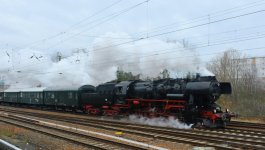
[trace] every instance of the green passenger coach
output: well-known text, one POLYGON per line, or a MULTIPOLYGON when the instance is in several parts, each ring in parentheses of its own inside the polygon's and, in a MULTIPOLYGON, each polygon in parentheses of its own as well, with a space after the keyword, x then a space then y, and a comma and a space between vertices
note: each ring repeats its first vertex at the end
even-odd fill
POLYGON ((95 91, 95 87, 91 85, 82 85, 84 86, 58 87, 45 87, 23 88, 19 89, 14 88, 10 88, 3 91, 0 91, 0 103, 10 105, 22 105, 27 106, 25 105, 32 106, 38 106, 42 108, 63 109, 71 110, 82 111, 83 107, 82 107, 86 102, 84 98, 83 102, 81 99, 82 95, 89 93, 94 93, 95 91))
POLYGON ((4 91, 4 102, 7 103, 18 103, 18 99, 19 91, 21 89, 8 89, 4 91))
POLYGON ((37 87, 39 88, 30 88, 21 90, 19 94, 19 98, 18 103, 24 104, 35 105, 43 105, 43 90, 46 88, 42 87, 37 87))
POLYGON ((48 106, 52 106, 59 107, 67 108, 71 109, 78 108, 79 104, 78 95, 78 89, 79 87, 56 87, 52 88, 48 88, 44 89, 44 104, 48 106))

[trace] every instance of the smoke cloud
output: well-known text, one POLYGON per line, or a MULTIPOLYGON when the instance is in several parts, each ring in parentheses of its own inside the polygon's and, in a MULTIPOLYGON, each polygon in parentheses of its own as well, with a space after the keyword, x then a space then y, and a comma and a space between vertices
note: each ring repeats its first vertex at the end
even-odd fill
POLYGON ((95 39, 91 47, 84 49, 66 50, 58 52, 56 51, 44 51, 29 49, 29 48, 17 50, 1 50, 0 55, 1 59, 0 74, 5 81, 5 83, 17 88, 42 86, 46 87, 59 86, 76 86, 86 84, 96 85, 102 83, 115 79, 115 72, 119 68, 125 71, 129 71, 135 74, 140 74, 141 78, 150 77, 157 77, 161 71, 165 68, 169 70, 171 77, 184 77, 188 72, 195 73, 200 73, 203 75, 212 75, 201 63, 194 48, 186 46, 178 42, 168 42, 153 38, 140 40, 135 40, 133 43, 131 37, 125 33, 108 33, 95 39), (120 46, 119 43, 125 43, 120 46))
POLYGON ((139 116, 134 115, 130 115, 129 117, 129 121, 133 123, 137 123, 142 124, 156 126, 165 127, 169 127, 181 129, 190 129, 192 125, 187 125, 179 121, 179 120, 172 117, 166 118, 162 117, 154 118, 150 118, 139 116))

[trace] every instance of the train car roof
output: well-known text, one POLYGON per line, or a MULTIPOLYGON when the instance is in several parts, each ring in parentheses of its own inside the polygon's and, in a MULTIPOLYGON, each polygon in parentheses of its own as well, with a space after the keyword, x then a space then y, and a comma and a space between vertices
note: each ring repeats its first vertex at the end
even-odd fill
POLYGON ((47 87, 36 87, 32 88, 10 88, 3 91, 5 92, 41 92, 47 87))
POLYGON ((46 87, 38 87, 34 88, 29 88, 21 89, 20 92, 43 92, 44 89, 46 89, 46 87))
POLYGON ((27 88, 10 88, 3 91, 4 92, 35 92, 50 91, 78 91, 78 89, 82 86, 70 86, 68 87, 43 87, 27 88))
POLYGON ((21 89, 19 88, 11 88, 4 90, 4 92, 20 92, 21 89))
POLYGON ((43 90, 46 91, 79 91, 77 90, 81 87, 79 86, 71 86, 67 87, 49 87, 43 90))

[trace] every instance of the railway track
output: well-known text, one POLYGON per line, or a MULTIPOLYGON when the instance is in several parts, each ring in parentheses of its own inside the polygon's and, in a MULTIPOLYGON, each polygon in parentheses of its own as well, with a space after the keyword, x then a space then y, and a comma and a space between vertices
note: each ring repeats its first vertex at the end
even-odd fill
POLYGON ((232 121, 231 123, 230 121, 229 127, 235 127, 246 128, 250 129, 248 128, 254 129, 261 130, 265 131, 265 124, 257 123, 240 122, 238 121, 232 121))
POLYGON ((62 129, 58 127, 54 127, 42 124, 41 124, 37 121, 29 119, 22 118, 12 115, 0 115, 1 121, 2 122, 16 126, 30 130, 43 134, 50 136, 67 141, 80 145, 84 146, 88 148, 93 149, 107 150, 112 149, 114 150, 119 149, 146 150, 149 148, 139 147, 141 146, 131 145, 127 144, 98 137, 85 134, 78 132, 76 132, 69 130, 62 129))
POLYGON ((87 126, 104 129, 108 130, 121 131, 126 133, 135 134, 142 136, 152 137, 158 139, 182 143, 187 143, 192 145, 201 146, 209 146, 214 147, 218 149, 235 149, 239 148, 256 149, 265 149, 265 145, 264 142, 265 136, 263 133, 255 132, 241 132, 237 130, 231 130, 227 129, 223 130, 210 130, 206 129, 192 130, 187 130, 175 129, 163 127, 156 127, 136 124, 119 122, 115 121, 106 121, 102 120, 94 119, 68 118, 62 116, 56 115, 49 115, 49 116, 38 113, 34 113, 34 114, 26 112, 7 110, 8 112, 20 114, 33 116, 42 118, 55 120, 87 126))
POLYGON ((225 129, 222 130, 226 131, 233 132, 233 133, 246 134, 255 136, 260 135, 260 136, 265 135, 265 124, 255 123, 240 122, 236 121, 232 121, 225 129))

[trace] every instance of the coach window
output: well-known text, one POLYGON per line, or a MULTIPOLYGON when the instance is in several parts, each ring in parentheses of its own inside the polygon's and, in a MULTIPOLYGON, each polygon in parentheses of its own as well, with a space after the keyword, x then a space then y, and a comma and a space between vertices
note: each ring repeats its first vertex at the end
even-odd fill
POLYGON ((30 93, 30 97, 35 97, 35 94, 34 93, 30 93))
POLYGON ((55 97, 54 93, 51 93, 51 98, 54 99, 55 97))
POLYGON ((23 93, 20 93, 20 97, 23 97, 23 93))
POLYGON ((24 93, 26 94, 26 98, 30 98, 30 93, 24 93))
POLYGON ((72 92, 68 92, 68 98, 71 99, 73 98, 73 93, 72 92))

